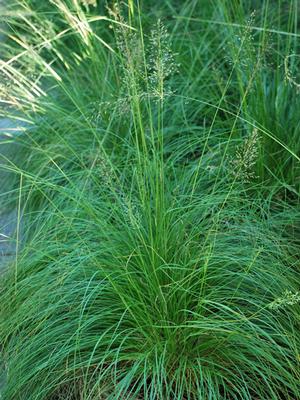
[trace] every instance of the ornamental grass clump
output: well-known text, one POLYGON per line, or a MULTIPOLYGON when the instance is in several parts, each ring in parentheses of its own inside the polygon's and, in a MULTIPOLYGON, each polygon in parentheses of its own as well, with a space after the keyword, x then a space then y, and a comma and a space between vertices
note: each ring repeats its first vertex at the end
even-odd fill
POLYGON ((285 51, 291 51, 294 23, 291 18, 295 4, 288 10, 279 4, 277 11, 266 2, 256 14, 246 5, 224 2, 171 1, 151 6, 137 2, 100 4, 96 1, 56 0, 43 3, 26 0, 11 5, 6 14, 6 40, 1 71, 6 78, 1 83, 2 115, 24 123, 23 133, 17 138, 8 136, 7 141, 19 145, 16 156, 2 156, 1 168, 7 172, 6 192, 0 197, 3 207, 17 207, 18 225, 15 241, 16 255, 0 283, 0 345, 7 376, 3 400, 133 400, 294 400, 300 398, 299 249, 298 145, 296 116, 297 90, 291 83, 281 93, 281 70, 276 72, 285 51), (264 36, 266 31, 276 36, 277 53, 264 36), (285 114, 291 123, 283 132, 281 122, 285 114), (288 93, 294 99, 287 114, 286 104, 288 93), (268 102, 265 96, 275 92, 268 102), (298 167, 289 172, 290 164, 298 167), (283 18, 277 18, 282 7, 283 18))
POLYGON ((237 200, 231 205, 223 206, 224 194, 204 194, 188 204, 184 193, 176 197, 169 191, 173 185, 169 181, 162 202, 153 185, 154 199, 148 194, 143 199, 137 192, 141 184, 133 177, 130 203, 139 205, 139 214, 133 206, 124 214, 124 196, 102 192, 100 201, 97 192, 72 200, 57 194, 54 205, 60 212, 50 209, 43 212, 43 222, 18 259, 18 270, 7 275, 1 305, 1 340, 9 370, 6 399, 15 399, 21 392, 26 399, 53 398, 68 388, 74 398, 144 399, 253 398, 297 398, 299 394, 299 324, 298 317, 300 309, 297 301, 279 301, 285 291, 296 293, 300 276, 294 270, 296 260, 288 253, 286 241, 272 230, 272 225, 258 217, 257 211, 237 200))

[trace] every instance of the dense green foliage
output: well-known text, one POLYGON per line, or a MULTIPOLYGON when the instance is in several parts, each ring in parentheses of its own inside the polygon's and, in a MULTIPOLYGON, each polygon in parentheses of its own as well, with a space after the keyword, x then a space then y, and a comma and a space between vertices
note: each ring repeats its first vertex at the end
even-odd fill
POLYGON ((119 399, 172 400, 294 400, 300 398, 300 300, 299 277, 300 213, 300 144, 298 64, 299 59, 298 1, 214 1, 206 0, 131 1, 116 4, 84 0, 19 0, 6 7, 0 89, 3 116, 18 120, 24 131, 19 136, 5 135, 18 149, 15 156, 3 154, 1 166, 6 173, 6 196, 1 197, 2 207, 17 207, 16 259, 4 275, 0 288, 0 342, 7 372, 4 400, 66 399, 79 400, 119 399))

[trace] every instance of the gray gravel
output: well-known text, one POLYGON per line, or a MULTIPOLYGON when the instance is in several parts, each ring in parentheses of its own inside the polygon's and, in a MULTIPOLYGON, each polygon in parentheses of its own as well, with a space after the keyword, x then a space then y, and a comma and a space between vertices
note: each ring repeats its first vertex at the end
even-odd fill
POLYGON ((5 264, 9 261, 15 256, 16 243, 15 242, 14 237, 17 225, 17 214, 16 210, 7 212, 3 212, 0 216, 0 266, 3 268, 5 264))
MULTIPOLYGON (((10 258, 14 256, 15 252, 16 246, 14 239, 16 229, 17 225, 17 211, 13 209, 8 210, 4 204, 9 200, 6 194, 8 189, 8 185, 12 177, 9 172, 5 171, 6 158, 9 159, 11 154, 16 151, 16 147, 12 144, 6 144, 6 137, 2 134, 0 129, 0 271, 10 258)), ((3 126, 3 120, 0 120, 0 127, 3 126)), ((10 125, 11 127, 11 120, 10 125)))

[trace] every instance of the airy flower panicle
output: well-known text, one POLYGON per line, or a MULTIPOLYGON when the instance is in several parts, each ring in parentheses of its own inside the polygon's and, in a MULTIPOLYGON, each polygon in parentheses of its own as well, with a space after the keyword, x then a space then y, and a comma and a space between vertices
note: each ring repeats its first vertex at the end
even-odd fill
POLYGON ((116 102, 116 106, 120 108, 120 114, 128 114, 128 108, 133 101, 141 102, 145 100, 162 101, 173 93, 169 83, 169 79, 177 70, 178 66, 175 62, 175 55, 171 50, 169 33, 160 19, 151 31, 150 35, 143 38, 138 33, 127 26, 118 4, 108 9, 111 18, 120 23, 113 28, 115 29, 116 41, 121 61, 120 68, 121 96, 116 102))
MULTIPOLYGON (((298 68, 299 64, 295 61, 298 57, 300 60, 300 56, 295 54, 291 54, 287 56, 286 56, 284 61, 285 81, 296 88, 297 92, 300 92, 300 83, 297 81, 296 72, 294 74, 292 71, 292 64, 296 65, 298 68)), ((295 66, 294 69, 296 69, 295 66)))
POLYGON ((274 301, 269 304, 269 308, 272 310, 278 311, 279 309, 284 308, 288 306, 292 306, 299 303, 300 301, 300 292, 295 292, 294 294, 291 290, 286 290, 281 297, 276 298, 274 301))
POLYGON ((91 6, 96 7, 97 5, 97 0, 81 0, 80 2, 86 7, 90 6, 91 4, 91 6))
POLYGON ((160 19, 157 22, 156 27, 151 32, 149 41, 148 58, 147 71, 148 69, 148 85, 151 96, 159 100, 163 100, 163 98, 172 94, 172 90, 168 87, 167 82, 168 78, 177 72, 178 66, 175 61, 175 56, 170 47, 170 39, 167 30, 160 19))
POLYGON ((230 159, 230 172, 236 180, 241 180, 248 183, 251 179, 255 178, 255 173, 253 170, 257 159, 258 153, 258 147, 259 137, 257 129, 255 128, 252 133, 242 144, 237 147, 234 158, 230 159))

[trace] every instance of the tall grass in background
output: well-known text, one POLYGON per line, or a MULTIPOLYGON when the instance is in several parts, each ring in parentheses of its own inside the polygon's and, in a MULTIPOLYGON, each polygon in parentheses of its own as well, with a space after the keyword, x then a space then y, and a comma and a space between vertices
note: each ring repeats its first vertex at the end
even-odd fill
POLYGON ((51 0, 43 2, 26 0, 10 4, 4 11, 6 42, 2 45, 1 78, 2 115, 21 122, 23 133, 17 138, 7 132, 6 141, 19 145, 16 156, 2 157, 2 169, 9 172, 2 207, 17 207, 22 236, 18 230, 16 240, 16 258, 2 279, 0 295, 0 342, 8 376, 3 399, 83 399, 160 399, 263 400, 296 399, 300 397, 299 378, 299 301, 299 125, 297 1, 287 2, 186 1, 107 3, 83 0, 51 0))

